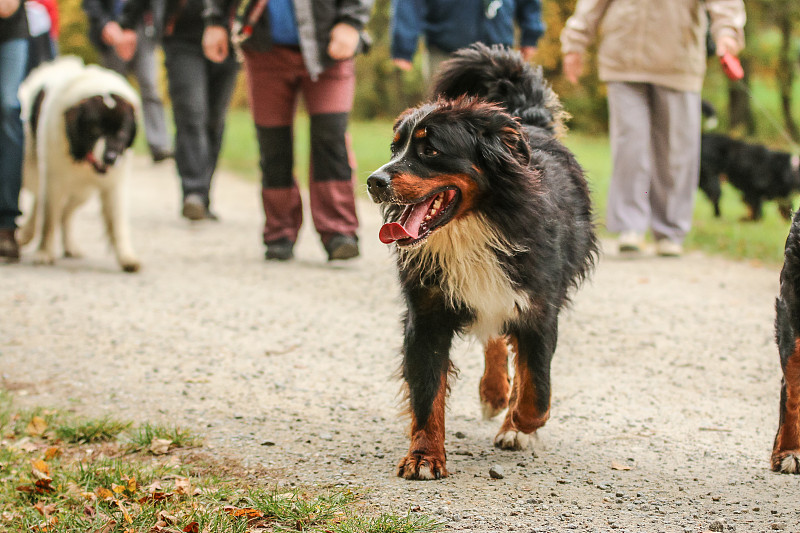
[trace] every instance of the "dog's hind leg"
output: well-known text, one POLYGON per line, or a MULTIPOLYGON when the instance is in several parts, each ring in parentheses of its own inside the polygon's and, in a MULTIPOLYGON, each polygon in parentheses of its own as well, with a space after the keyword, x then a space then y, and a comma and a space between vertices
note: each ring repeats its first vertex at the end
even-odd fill
POLYGON ((122 192, 121 185, 118 181, 113 186, 102 189, 101 194, 102 213, 108 236, 113 247, 119 264, 125 272, 137 272, 140 268, 140 264, 132 247, 125 210, 125 205, 121 198, 122 192))
POLYGON ((510 386, 508 372, 508 349, 506 337, 498 337, 489 339, 484 349, 485 359, 485 368, 484 373, 480 381, 479 390, 482 411, 484 419, 491 419, 508 406, 510 386))
POLYGON ((531 329, 521 330, 511 335, 511 343, 515 352, 515 373, 509 408, 504 421, 494 441, 495 446, 504 449, 520 450, 525 449, 531 444, 531 434, 544 425, 549 418, 550 410, 550 365, 557 341, 557 318, 555 316, 537 326, 537 330, 531 329))
POLYGON ((44 200, 43 219, 39 246, 34 256, 34 264, 53 264, 55 259, 55 236, 60 222, 63 209, 63 200, 54 190, 47 190, 44 200))
POLYGON ((64 208, 61 219, 62 243, 63 241, 64 256, 68 258, 78 258, 83 257, 81 253, 76 247, 72 235, 71 227, 72 217, 76 209, 83 203, 82 199, 72 196, 67 202, 64 208))
POLYGON ((398 462, 397 475, 407 479, 427 480, 447 477, 444 441, 445 433, 445 403, 448 390, 447 379, 451 364, 449 354, 453 336, 457 328, 457 318, 441 306, 428 307, 424 310, 409 307, 405 328, 403 375, 408 387, 411 420, 409 452, 398 462))
POLYGON ((792 332, 786 307, 780 300, 777 306, 777 317, 776 321, 778 345, 784 377, 781 386, 779 413, 779 424, 771 457, 771 469, 777 472, 800 474, 800 338, 795 338, 792 332))

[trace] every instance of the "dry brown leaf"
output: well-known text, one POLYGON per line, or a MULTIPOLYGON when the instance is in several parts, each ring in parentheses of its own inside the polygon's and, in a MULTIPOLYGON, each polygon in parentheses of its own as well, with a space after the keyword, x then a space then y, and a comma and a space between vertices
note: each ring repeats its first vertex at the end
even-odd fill
POLYGON ((108 499, 114 499, 114 493, 108 489, 103 487, 98 487, 94 491, 98 498, 105 500, 108 499))
POLYGON ((47 428, 47 422, 42 418, 38 416, 34 416, 29 423, 26 429, 26 433, 32 436, 38 436, 42 435, 47 428))
POLYGON ((611 470, 627 471, 632 469, 632 466, 616 461, 612 461, 611 464, 611 470))
POLYGON ((185 533, 198 533, 200 532, 199 527, 199 523, 195 521, 194 521, 185 526, 182 531, 185 533))
POLYGON ((172 444, 172 440, 166 439, 154 438, 151 442, 149 449, 150 453, 157 455, 162 455, 168 453, 170 445, 172 444))
POLYGON ((127 479, 127 490, 131 493, 137 492, 138 486, 135 476, 127 479))
POLYGON ((189 478, 176 478, 175 481, 176 493, 183 495, 188 495, 192 493, 192 489, 191 482, 189 478))
POLYGON ((96 493, 90 492, 81 492, 81 496, 88 500, 95 501, 96 501, 98 497, 96 493))
POLYGON ((61 455, 62 451, 60 447, 56 446, 50 446, 45 452, 45 460, 50 460, 61 455))
POLYGON ((126 491, 126 487, 127 486, 123 485, 112 484, 112 485, 111 490, 116 494, 120 494, 126 491))
POLYGON ((122 503, 118 500, 114 500, 114 501, 118 508, 122 511, 124 520, 129 524, 130 524, 134 521, 133 520, 130 514, 122 503))
POLYGON ((94 533, 110 533, 116 526, 117 522, 113 519, 109 519, 105 524, 98 529, 93 532, 94 533))
POLYGON ((95 516, 96 512, 95 508, 92 506, 88 505, 84 505, 84 507, 83 511, 85 516, 90 517, 90 518, 95 516))
POLYGON ((260 518, 264 516, 264 513, 256 509, 250 508, 237 508, 228 506, 223 508, 223 511, 230 516, 235 518, 244 517, 248 519, 256 518, 260 518))
POLYGON ((32 466, 32 472, 34 476, 37 480, 52 480, 50 476, 50 470, 48 465, 45 461, 41 460, 35 460, 31 462, 32 466))

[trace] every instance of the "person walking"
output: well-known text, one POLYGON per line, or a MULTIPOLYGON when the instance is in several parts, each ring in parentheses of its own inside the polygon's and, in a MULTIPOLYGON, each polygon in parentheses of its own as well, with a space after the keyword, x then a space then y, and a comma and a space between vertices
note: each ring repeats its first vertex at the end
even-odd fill
POLYGON ((165 64, 175 127, 175 159, 183 193, 182 216, 190 220, 218 220, 210 208, 210 190, 222 143, 226 117, 240 66, 232 54, 218 64, 205 58, 202 45, 203 27, 202 13, 204 8, 203 0, 168 0, 164 3, 157 0, 127 0, 120 17, 122 35, 115 48, 117 55, 126 61, 135 55, 138 37, 137 29, 146 13, 158 10, 155 20, 162 21, 162 26, 156 28, 161 37, 165 58, 165 64))
POLYGON ((146 139, 154 162, 159 162, 173 156, 166 125, 164 109, 157 85, 157 67, 155 57, 155 51, 157 43, 155 27, 160 23, 154 19, 154 12, 147 13, 147 21, 143 21, 136 27, 138 44, 135 54, 128 60, 121 59, 116 53, 114 48, 121 37, 122 33, 118 20, 126 0, 82 0, 82 7, 89 20, 89 39, 100 53, 102 65, 123 75, 133 73, 138 83, 142 101, 146 139))
MULTIPOLYGON (((263 206, 266 218, 263 234, 266 260, 290 260, 293 256, 293 250, 302 221, 301 197, 293 172, 293 126, 298 97, 302 95, 310 120, 311 157, 309 187, 310 204, 314 225, 330 260, 346 260, 358 256, 357 220, 353 183, 355 162, 346 129, 355 91, 354 55, 363 47, 362 31, 369 18, 373 0, 255 0, 242 7, 242 26, 236 37, 242 39, 241 48, 247 75, 250 103, 259 143, 263 206)), ((228 14, 234 3, 228 0, 209 0, 205 15, 204 49, 208 58, 218 63, 229 55, 228 14)))
POLYGON ((519 43, 520 53, 526 61, 530 61, 536 53, 536 46, 545 29, 541 16, 541 0, 392 0, 391 23, 391 56, 395 65, 403 71, 411 71, 413 57, 416 53, 420 36, 424 36, 428 54, 424 69, 424 77, 429 80, 443 61, 447 60, 454 51, 479 41, 489 46, 499 44, 509 47, 514 45, 515 23, 519 29, 519 43))
POLYGON ((650 229, 656 241, 656 252, 663 256, 681 256, 683 242, 691 226, 695 193, 698 187, 701 128, 701 90, 706 68, 706 32, 708 19, 718 55, 738 54, 744 45, 745 8, 742 0, 578 0, 574 13, 567 21, 561 35, 564 75, 573 83, 578 83, 583 70, 583 58, 587 47, 601 34, 598 52, 599 78, 607 83, 613 171, 609 188, 606 225, 609 230, 618 234, 619 251, 636 253, 642 250, 645 232, 650 229))
POLYGON ((29 35, 24 3, 18 0, 0 0, 0 260, 7 262, 17 262, 20 256, 19 247, 15 237, 16 225, 16 218, 21 214, 19 210, 19 197, 22 180, 22 169, 24 150, 24 134, 21 119, 21 105, 17 95, 19 87, 25 76, 28 57, 29 35))

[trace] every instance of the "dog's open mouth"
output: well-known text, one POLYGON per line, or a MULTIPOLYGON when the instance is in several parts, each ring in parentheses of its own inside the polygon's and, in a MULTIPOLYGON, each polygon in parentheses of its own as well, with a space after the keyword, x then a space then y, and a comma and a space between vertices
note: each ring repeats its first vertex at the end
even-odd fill
POLYGON ((109 168, 102 162, 98 161, 92 152, 89 152, 86 156, 86 160, 90 163, 96 172, 100 174, 105 174, 109 168))
POLYGON ((459 195, 458 189, 445 189, 445 190, 434 193, 415 203, 406 205, 398 222, 387 223, 382 226, 379 233, 379 238, 383 243, 388 244, 395 242, 398 246, 408 246, 420 242, 429 236, 433 230, 446 224, 454 213, 459 195))

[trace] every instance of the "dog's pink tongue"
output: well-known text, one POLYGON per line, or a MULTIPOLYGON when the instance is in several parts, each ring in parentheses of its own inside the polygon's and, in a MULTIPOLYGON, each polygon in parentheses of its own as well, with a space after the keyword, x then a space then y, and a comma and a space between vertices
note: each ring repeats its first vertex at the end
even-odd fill
POLYGON ((418 238, 420 231, 420 227, 428 211, 431 202, 423 202, 407 206, 404 211, 400 219, 401 223, 395 222, 384 224, 381 228, 379 234, 379 238, 382 243, 387 244, 400 240, 409 238, 414 239, 418 238))

